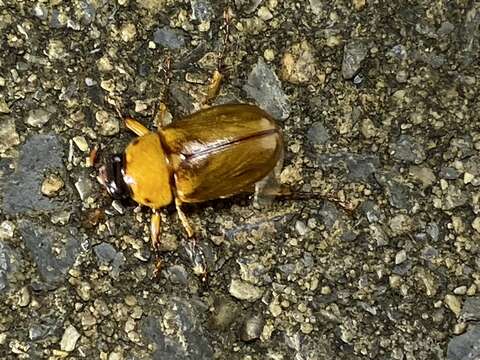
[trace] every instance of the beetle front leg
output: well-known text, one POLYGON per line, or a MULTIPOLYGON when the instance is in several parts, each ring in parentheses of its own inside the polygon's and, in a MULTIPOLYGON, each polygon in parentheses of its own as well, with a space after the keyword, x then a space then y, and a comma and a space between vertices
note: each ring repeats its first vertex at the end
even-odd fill
POLYGON ((141 136, 145 135, 151 131, 139 122, 131 118, 126 118, 125 121, 125 126, 130 130, 136 134, 137 136, 141 136))
POLYGON ((189 222, 187 217, 183 211, 182 212, 181 206, 182 202, 177 197, 175 200, 176 209, 183 226, 185 229, 189 238, 193 238, 194 232, 189 222))
POLYGON ((161 221, 160 215, 158 211, 154 209, 151 218, 151 222, 150 229, 152 245, 155 249, 158 249, 160 244, 161 221))

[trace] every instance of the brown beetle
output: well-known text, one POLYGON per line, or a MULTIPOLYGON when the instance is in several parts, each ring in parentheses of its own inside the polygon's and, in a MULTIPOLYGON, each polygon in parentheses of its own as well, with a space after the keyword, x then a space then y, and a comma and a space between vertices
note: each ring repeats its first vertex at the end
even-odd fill
POLYGON ((230 196, 244 192, 254 191, 256 184, 267 178, 282 157, 283 151, 282 133, 271 116, 256 106, 243 104, 216 106, 204 109, 152 132, 133 119, 126 119, 126 126, 139 136, 128 145, 123 155, 115 155, 110 163, 100 169, 100 180, 115 199, 130 197, 138 203, 150 207, 153 211, 151 226, 151 234, 153 245, 157 245, 160 229, 160 217, 157 210, 173 202, 189 237, 193 237, 193 231, 181 207, 181 203, 196 203, 230 196))

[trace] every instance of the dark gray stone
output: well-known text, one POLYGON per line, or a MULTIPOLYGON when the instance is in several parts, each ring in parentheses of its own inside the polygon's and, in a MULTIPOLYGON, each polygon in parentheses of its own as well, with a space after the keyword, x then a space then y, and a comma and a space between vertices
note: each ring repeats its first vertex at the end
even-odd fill
POLYGON ((393 153, 394 159, 408 163, 419 164, 425 160, 426 156, 423 146, 419 144, 417 140, 407 135, 402 135, 394 145, 390 148, 393 153))
POLYGON ((275 118, 285 120, 290 114, 290 105, 288 101, 288 98, 282 89, 280 81, 274 71, 270 67, 266 65, 262 58, 259 58, 249 75, 247 83, 243 88, 248 95, 250 97, 254 99, 260 107, 275 118))
POLYGON ((201 326, 201 322, 198 316, 199 308, 193 305, 191 301, 187 301, 176 299, 170 303, 170 308, 173 318, 168 318, 171 325, 177 332, 171 335, 166 335, 161 327, 162 319, 154 316, 148 316, 141 322, 141 330, 143 335, 149 342, 154 344, 153 359, 171 360, 182 359, 191 360, 202 359, 209 360, 213 358, 213 352, 204 334, 204 330, 201 326))
POLYGON ((206 21, 211 20, 214 14, 213 7, 212 9, 212 5, 209 1, 203 0, 191 0, 190 3, 191 3, 192 15, 192 19, 200 21, 206 21))
POLYGON ((97 262, 101 265, 107 265, 111 263, 115 258, 117 253, 116 249, 110 244, 106 243, 101 243, 93 247, 93 249, 95 254, 97 258, 97 262))
POLYGON ((469 326, 467 332, 461 335, 453 337, 448 344, 447 353, 447 360, 464 360, 469 359, 474 360, 480 358, 480 325, 472 325, 474 326, 469 326))
POLYGON ((448 180, 454 180, 459 178, 461 174, 458 170, 452 167, 442 167, 439 173, 440 178, 442 178, 448 180))
POLYGON ((68 271, 71 267, 80 251, 80 242, 71 235, 67 233, 61 232, 52 226, 41 226, 29 220, 21 220, 19 223, 19 229, 26 247, 30 251, 38 272, 43 282, 48 286, 57 286, 65 280, 68 271))
POLYGON ((57 136, 52 134, 43 134, 41 135, 36 135, 27 140, 20 150, 20 155, 16 170, 14 173, 6 177, 3 188, 4 193, 2 206, 5 213, 11 215, 15 215, 29 213, 58 211, 62 208, 62 204, 58 201, 50 199, 42 195, 40 189, 46 172, 65 169, 62 160, 64 153, 61 142, 57 136))
POLYGON ((476 296, 477 297, 467 297, 463 305, 462 310, 460 315, 460 319, 465 322, 472 321, 480 321, 480 297, 476 296))
POLYGON ((19 268, 19 257, 17 253, 9 246, 3 241, 0 241, 0 293, 6 291, 10 288, 9 279, 10 274, 18 270, 19 268))
POLYGON ((165 26, 156 30, 153 35, 154 37, 153 41, 157 44, 170 49, 179 49, 185 47, 185 41, 184 36, 182 32, 178 30, 174 30, 170 28, 165 26))
POLYGON ((362 41, 355 40, 350 42, 345 45, 342 66, 342 74, 344 79, 352 79, 357 73, 360 69, 363 60, 367 57, 368 49, 362 41))
POLYGON ((330 140, 330 136, 328 130, 324 125, 322 122, 314 122, 310 128, 307 133, 307 136, 310 142, 314 145, 323 145, 329 142, 330 140))
POLYGON ((373 176, 377 172, 380 167, 380 163, 379 159, 376 155, 362 154, 357 154, 345 152, 340 153, 324 154, 319 154, 317 158, 320 168, 325 169, 333 168, 340 169, 345 168, 347 171, 347 177, 349 181, 361 181, 377 184, 373 176))

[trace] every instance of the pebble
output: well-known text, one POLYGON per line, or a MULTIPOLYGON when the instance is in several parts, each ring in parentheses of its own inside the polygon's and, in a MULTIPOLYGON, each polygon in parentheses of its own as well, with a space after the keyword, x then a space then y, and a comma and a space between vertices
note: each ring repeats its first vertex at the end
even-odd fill
POLYGON ((395 264, 398 265, 403 263, 407 258, 407 254, 405 250, 402 250, 398 252, 395 257, 395 264))
POLYGON ((11 111, 8 105, 5 101, 4 99, 0 99, 0 113, 7 114, 11 112, 11 111))
POLYGON ((13 237, 15 229, 15 224, 7 219, 0 224, 0 240, 5 240, 13 237))
POLYGON ((100 110, 95 114, 96 122, 100 134, 106 136, 112 136, 118 133, 120 129, 120 125, 118 119, 107 112, 102 110, 100 110))
POLYGON ((91 180, 85 177, 81 177, 76 183, 75 181, 75 187, 77 190, 79 194, 81 200, 84 200, 92 193, 93 187, 91 180))
POLYGON ((80 150, 83 152, 87 152, 89 150, 89 146, 84 136, 75 136, 73 139, 74 142, 79 149, 80 150))
POLYGON ((183 34, 179 31, 170 29, 169 27, 163 27, 156 30, 153 35, 153 41, 157 44, 170 49, 179 49, 185 47, 185 40, 183 34))
POLYGON ((288 101, 288 98, 282 89, 280 81, 274 71, 270 67, 265 64, 264 60, 260 57, 250 73, 247 82, 243 88, 249 96, 255 100, 261 108, 274 117, 278 119, 286 119, 290 114, 290 105, 288 101))
POLYGON ((121 28, 120 33, 121 39, 125 42, 129 42, 134 40, 136 36, 136 28, 134 24, 132 23, 127 23, 121 28))
POLYGON ((309 141, 310 141, 312 145, 322 145, 327 144, 330 140, 330 135, 328 130, 325 126, 322 121, 318 121, 314 123, 313 123, 309 129, 307 133, 307 137, 309 141))
POLYGON ((282 61, 281 78, 284 80, 294 84, 299 84, 312 82, 315 79, 317 71, 313 48, 305 39, 303 42, 295 44, 284 54, 282 61))
POLYGON ((474 219, 472 223, 472 227, 476 232, 480 233, 480 216, 474 219))
POLYGON ((261 298, 264 292, 261 288, 248 283, 237 279, 233 279, 229 287, 229 291, 232 296, 240 300, 245 300, 251 302, 253 302, 261 298))
POLYGON ((20 139, 18 134, 16 131, 15 123, 13 119, 9 119, 5 120, 1 119, 0 122, 0 152, 4 152, 8 150, 14 146, 20 144, 20 139))
POLYGON ((64 181, 59 176, 52 174, 51 174, 46 177, 41 186, 41 193, 47 196, 50 197, 56 196, 60 190, 64 187, 64 181))
POLYGON ((447 306, 457 317, 460 315, 462 306, 461 302, 457 296, 450 294, 446 294, 448 295, 445 295, 444 301, 447 306))
POLYGON ((412 219, 408 216, 404 214, 398 214, 389 220, 389 225, 392 231, 395 235, 403 235, 408 233, 412 230, 413 224, 412 219))
POLYGON ((61 350, 68 352, 72 352, 75 348, 77 342, 81 335, 80 334, 73 325, 69 325, 65 330, 61 340, 60 345, 61 350))
POLYGON ((344 53, 342 65, 342 76, 346 79, 352 79, 357 73, 360 69, 363 61, 366 57, 368 52, 365 44, 361 41, 355 40, 347 43, 344 47, 344 53))
POLYGON ((256 315, 246 319, 242 326, 240 336, 242 341, 248 342, 259 338, 262 333, 265 322, 261 315, 256 315))
POLYGON ((295 228, 299 235, 302 236, 306 234, 308 230, 307 226, 306 225, 303 221, 297 220, 295 224, 295 228))
POLYGON ((63 42, 59 40, 50 40, 47 50, 47 55, 50 60, 60 60, 64 58, 67 54, 63 42))
POLYGON ((52 113, 44 109, 33 109, 35 110, 30 110, 25 120, 25 123, 31 126, 36 127, 41 127, 46 124, 49 120, 52 113))

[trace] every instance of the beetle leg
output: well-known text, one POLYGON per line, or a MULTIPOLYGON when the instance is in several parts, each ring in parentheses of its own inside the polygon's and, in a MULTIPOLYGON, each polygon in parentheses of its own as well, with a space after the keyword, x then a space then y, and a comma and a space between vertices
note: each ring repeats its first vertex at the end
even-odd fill
POLYGON ((151 225, 150 227, 152 246, 156 249, 160 248, 159 247, 160 242, 161 220, 159 212, 157 210, 153 210, 152 216, 151 219, 151 225))
POLYGON ((210 83, 207 89, 207 95, 204 101, 204 105, 210 104, 217 96, 219 92, 223 78, 223 76, 221 72, 224 68, 224 61, 225 55, 227 51, 228 40, 230 32, 230 25, 232 16, 231 9, 227 7, 224 10, 223 16, 224 20, 223 27, 223 43, 222 50, 218 58, 217 68, 214 72, 210 83))
POLYGON ((139 122, 131 118, 126 118, 125 121, 125 126, 130 130, 136 134, 136 135, 141 136, 145 135, 151 131, 148 129, 143 125, 139 122))
POLYGON ((159 129, 165 125, 167 125, 166 120, 169 115, 171 117, 167 107, 169 91, 172 76, 171 65, 171 57, 168 53, 160 69, 163 73, 164 83, 164 91, 160 94, 158 102, 157 107, 154 113, 153 119, 155 126, 159 129))
POLYGON ((181 206, 182 202, 177 197, 175 200, 176 209, 178 213, 180 219, 186 231, 189 238, 193 238, 194 232, 184 212, 182 211, 181 206))
POLYGON ((217 70, 219 69, 215 70, 213 74, 212 79, 207 89, 207 95, 203 103, 207 105, 214 101, 218 94, 220 89, 223 76, 219 70, 217 70))
POLYGON ((259 207, 266 206, 270 205, 274 197, 281 195, 285 191, 286 187, 279 182, 280 173, 283 167, 284 155, 283 148, 281 151, 279 158, 276 164, 272 171, 264 178, 255 184, 254 202, 254 206, 259 207))

